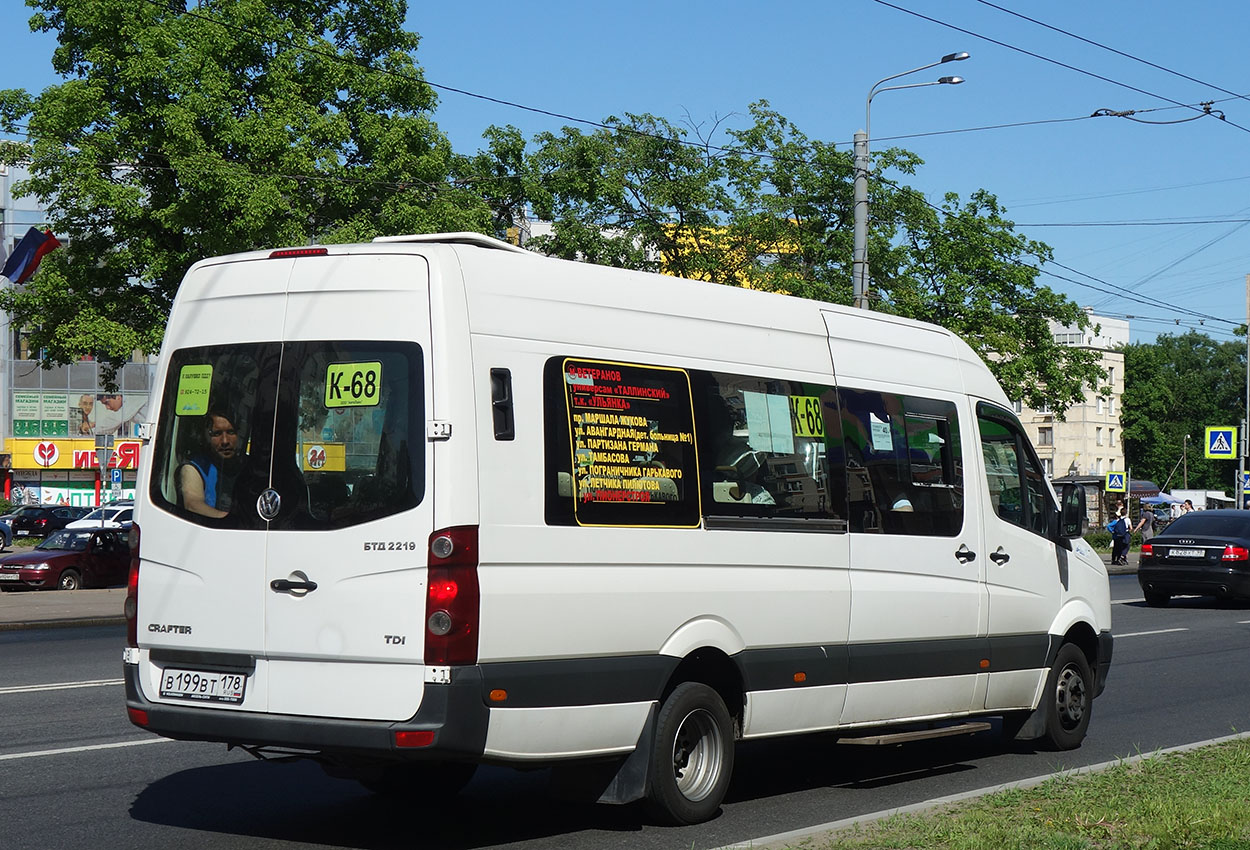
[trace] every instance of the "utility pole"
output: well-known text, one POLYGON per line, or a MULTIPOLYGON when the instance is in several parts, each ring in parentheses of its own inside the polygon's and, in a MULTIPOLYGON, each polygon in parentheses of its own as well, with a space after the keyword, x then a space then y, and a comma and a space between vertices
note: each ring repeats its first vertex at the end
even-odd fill
POLYGON ((1187 433, 1184 437, 1183 446, 1183 456, 1182 460, 1183 464, 1183 489, 1188 489, 1187 468, 1187 447, 1191 436, 1187 433))
POLYGON ((1250 423, 1250 274, 1246 274, 1245 278, 1246 286, 1247 320, 1247 354, 1246 377, 1246 416, 1242 419, 1241 440, 1240 445, 1238 475, 1235 490, 1237 500, 1236 505, 1238 509, 1245 508, 1245 493, 1243 493, 1246 468, 1246 456, 1250 453, 1247 449, 1250 444, 1250 437, 1247 433, 1247 427, 1250 423))

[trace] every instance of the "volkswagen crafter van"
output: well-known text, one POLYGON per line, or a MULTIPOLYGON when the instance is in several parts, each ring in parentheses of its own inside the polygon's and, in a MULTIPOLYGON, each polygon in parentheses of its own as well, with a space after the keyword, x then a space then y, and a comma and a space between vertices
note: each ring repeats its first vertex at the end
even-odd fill
POLYGON ((991 717, 1007 732, 1065 750, 1081 744, 1112 657, 1108 577, 1102 561, 1082 540, 1084 492, 1066 487, 1057 498, 1007 398, 972 349, 943 328, 798 298, 550 259, 474 234, 443 234, 205 259, 187 272, 169 319, 136 503, 124 668, 129 716, 136 725, 174 739, 226 742, 258 755, 302 755, 376 790, 453 795, 481 764, 552 767, 603 802, 644 801, 664 821, 692 824, 714 815, 730 782, 736 741, 832 731, 846 741, 890 742, 987 728, 991 717))

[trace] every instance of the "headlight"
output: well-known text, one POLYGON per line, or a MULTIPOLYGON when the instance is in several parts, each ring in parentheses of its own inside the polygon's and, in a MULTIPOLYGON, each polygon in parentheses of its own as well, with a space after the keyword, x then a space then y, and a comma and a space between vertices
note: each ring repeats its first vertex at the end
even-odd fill
POLYGON ((23 569, 43 571, 49 570, 51 567, 50 563, 42 562, 41 563, 29 564, 22 567, 23 569))

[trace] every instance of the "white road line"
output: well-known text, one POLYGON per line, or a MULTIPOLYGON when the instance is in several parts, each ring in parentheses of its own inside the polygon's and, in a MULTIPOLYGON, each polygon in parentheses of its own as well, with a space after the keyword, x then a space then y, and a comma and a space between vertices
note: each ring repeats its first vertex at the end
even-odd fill
POLYGON ((116 679, 80 681, 80 682, 51 683, 39 685, 31 685, 0 687, 0 694, 31 693, 35 692, 109 686, 123 685, 124 679, 116 679))
POLYGON ((1145 602, 1144 598, 1137 598, 1133 599, 1112 600, 1111 604, 1131 604, 1145 602))
POLYGON ((1114 634, 1114 638, 1121 638, 1151 635, 1188 631, 1190 629, 1181 627, 1182 628, 1176 628, 1136 632, 1134 633, 1114 634))
POLYGON ((148 738, 144 739, 58 749, 7 754, 0 755, 0 761, 15 760, 47 756, 68 754, 129 747, 172 742, 173 739, 161 738, 148 738))

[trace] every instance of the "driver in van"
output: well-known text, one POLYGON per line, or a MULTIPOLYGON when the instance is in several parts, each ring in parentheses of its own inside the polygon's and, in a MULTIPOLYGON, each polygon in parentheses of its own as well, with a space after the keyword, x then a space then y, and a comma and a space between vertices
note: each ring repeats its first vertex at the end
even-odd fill
POLYGON ((177 474, 179 495, 182 506, 188 510, 204 516, 219 518, 228 515, 234 483, 246 457, 239 445, 240 440, 234 417, 224 411, 212 410, 203 417, 203 449, 177 468, 177 474))

